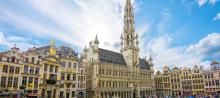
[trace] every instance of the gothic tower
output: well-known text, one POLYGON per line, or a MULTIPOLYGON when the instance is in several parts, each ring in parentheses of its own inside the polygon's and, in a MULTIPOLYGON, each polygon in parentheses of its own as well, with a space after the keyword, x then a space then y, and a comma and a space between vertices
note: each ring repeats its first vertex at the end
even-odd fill
POLYGON ((121 36, 121 52, 125 60, 127 65, 131 68, 133 68, 138 67, 139 63, 139 50, 138 43, 139 45, 138 39, 138 35, 139 34, 135 33, 135 29, 134 24, 135 24, 134 20, 134 16, 133 5, 132 5, 130 0, 126 0, 126 3, 124 11, 124 31, 122 35, 121 36))

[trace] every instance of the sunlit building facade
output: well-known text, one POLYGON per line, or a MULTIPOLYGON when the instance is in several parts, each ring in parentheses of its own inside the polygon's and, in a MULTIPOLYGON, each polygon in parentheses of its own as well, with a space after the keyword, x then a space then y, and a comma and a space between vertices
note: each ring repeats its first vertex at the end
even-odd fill
POLYGON ((194 66, 192 70, 192 93, 195 94, 204 94, 205 90, 204 85, 205 81, 204 80, 204 75, 203 71, 204 71, 202 67, 196 66, 194 66))
POLYGON ((182 88, 181 91, 182 95, 187 95, 185 96, 192 95, 192 76, 191 69, 186 67, 184 67, 181 71, 180 78, 181 76, 181 84, 182 88))
POLYGON ((186 67, 180 68, 174 67, 171 71, 169 67, 165 66, 164 65, 163 72, 159 71, 156 72, 154 76, 155 85, 156 93, 157 96, 176 96, 183 95, 181 96, 196 95, 206 95, 204 94, 212 95, 219 94, 220 92, 220 82, 219 84, 220 78, 220 66, 218 62, 216 61, 212 61, 210 65, 210 69, 205 69, 201 66, 193 66, 193 68, 191 69, 186 67))
POLYGON ((214 60, 215 61, 212 61, 210 65, 211 67, 211 69, 209 70, 205 70, 204 74, 205 80, 205 92, 208 94, 220 94, 220 82, 219 84, 220 78, 220 67, 219 62, 218 62, 214 60))
POLYGON ((64 46, 56 48, 55 46, 55 42, 51 41, 50 45, 42 47, 37 47, 39 48, 34 47, 22 53, 19 48, 13 47, 10 51, 2 52, 0 54, 0 73, 1 71, 0 78, 0 96, 16 97, 23 96, 29 97, 36 98, 40 96, 42 97, 61 98, 85 98, 86 94, 85 89, 86 85, 85 72, 84 67, 79 61, 78 55, 75 51, 68 47, 64 47, 64 46))
POLYGON ((152 57, 146 58, 139 58, 139 47, 138 35, 135 31, 134 24, 134 18, 133 7, 130 0, 126 0, 125 12, 124 17, 124 32, 121 36, 121 52, 115 52, 105 49, 99 48, 99 41, 97 35, 95 39, 89 43, 89 47, 84 49, 82 55, 82 59, 83 63, 81 63, 85 66, 86 76, 86 84, 87 98, 113 98, 111 97, 118 98, 138 98, 147 96, 151 96, 155 95, 155 89, 153 77, 154 72, 153 68, 152 57))

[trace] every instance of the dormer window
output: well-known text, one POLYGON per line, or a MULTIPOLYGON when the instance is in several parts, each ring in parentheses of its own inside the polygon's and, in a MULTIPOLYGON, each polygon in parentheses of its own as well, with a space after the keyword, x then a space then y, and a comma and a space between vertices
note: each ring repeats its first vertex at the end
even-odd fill
POLYGON ((25 60, 26 63, 28 63, 28 57, 26 57, 25 60))
POLYGON ((15 57, 12 57, 11 62, 15 62, 15 57))
POLYGON ((32 61, 30 62, 34 63, 34 59, 35 61, 34 57, 32 57, 32 61))

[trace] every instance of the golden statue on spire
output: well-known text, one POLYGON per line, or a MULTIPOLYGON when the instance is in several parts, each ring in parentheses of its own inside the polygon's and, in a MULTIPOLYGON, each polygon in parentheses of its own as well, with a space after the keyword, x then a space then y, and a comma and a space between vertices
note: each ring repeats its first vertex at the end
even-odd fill
POLYGON ((56 55, 56 54, 55 41, 53 40, 50 41, 50 45, 49 54, 52 55, 56 55))

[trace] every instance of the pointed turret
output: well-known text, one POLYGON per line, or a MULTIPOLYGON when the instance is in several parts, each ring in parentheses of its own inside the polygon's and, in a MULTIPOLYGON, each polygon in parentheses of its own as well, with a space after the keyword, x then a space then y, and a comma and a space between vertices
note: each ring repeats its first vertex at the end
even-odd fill
POLYGON ((94 44, 99 44, 99 41, 97 35, 96 36, 94 42, 94 44))
POLYGON ((153 59, 151 55, 150 56, 148 60, 149 65, 152 70, 153 70, 153 59))
POLYGON ((84 50, 83 48, 84 52, 88 51, 87 50, 87 48, 85 44, 84 50))
POLYGON ((98 50, 99 46, 98 48, 99 42, 97 35, 96 36, 94 42, 93 48, 97 50, 98 50))

